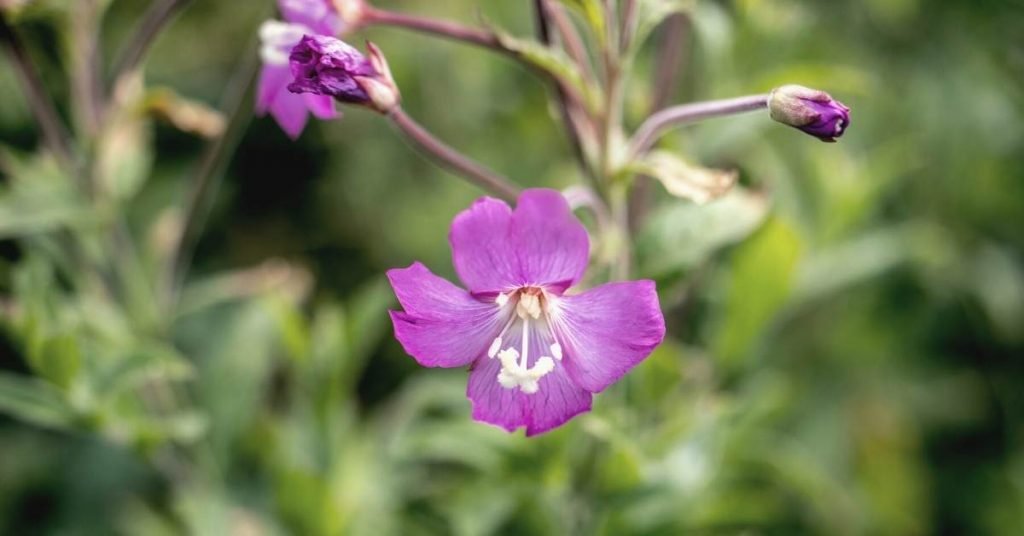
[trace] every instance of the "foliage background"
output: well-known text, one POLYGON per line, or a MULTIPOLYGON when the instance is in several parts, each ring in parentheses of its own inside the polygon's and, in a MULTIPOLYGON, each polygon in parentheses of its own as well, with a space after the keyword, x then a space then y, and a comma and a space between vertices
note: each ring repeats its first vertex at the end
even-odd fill
MULTIPOLYGON (((757 114, 709 122, 674 134, 666 145, 710 165, 737 168, 754 196, 697 209, 659 195, 649 225, 638 235, 638 275, 657 278, 671 338, 626 380, 598 397, 594 412, 531 441, 469 421, 463 371, 420 370, 391 337, 385 309, 395 306, 381 274, 418 259, 452 277, 446 234, 451 217, 480 193, 422 161, 373 113, 348 109, 342 121, 314 125, 294 144, 268 119, 255 119, 243 134, 198 248, 181 312, 105 304, 52 277, 35 248, 31 215, 61 210, 49 197, 29 207, 13 188, 16 172, 45 175, 45 164, 5 165, 0 219, 5 319, 0 427, 0 532, 60 534, 339 534, 719 534, 1016 534, 1024 524, 1024 327, 1024 5, 1017 1, 977 0, 699 1, 689 24, 678 102, 753 93, 790 81, 826 89, 853 109, 852 127, 840 143, 826 146, 757 114), (17 399, 29 372, 45 377, 59 401, 17 399), (115 362, 122 372, 102 384, 99 364, 115 362), (84 324, 103 337, 78 336, 84 324), (125 348, 116 360, 98 350, 125 348), (138 342, 163 337, 170 347, 138 342)), ((578 179, 541 82, 515 65, 484 52, 391 29, 364 32, 386 51, 409 112, 443 139, 527 185, 567 186, 578 179)), ((269 2, 197 1, 160 37, 147 63, 147 82, 214 106, 238 64, 255 53, 255 28, 272 10, 269 2)), ((139 191, 121 206, 145 253, 159 250, 159 218, 194 169, 202 143, 158 121, 150 131, 156 149, 139 191)), ((476 12, 522 36, 532 34, 527 2, 383 2, 379 5, 472 22, 476 12)), ((7 62, 0 64, 0 140, 22 156, 35 147, 35 129, 7 62)), ((43 17, 21 27, 57 101, 66 101, 59 30, 43 17)), ((141 1, 115 0, 102 27, 103 54, 112 56, 146 5, 141 1)), ((635 127, 650 103, 649 66, 643 61, 630 86, 629 119, 635 127)))

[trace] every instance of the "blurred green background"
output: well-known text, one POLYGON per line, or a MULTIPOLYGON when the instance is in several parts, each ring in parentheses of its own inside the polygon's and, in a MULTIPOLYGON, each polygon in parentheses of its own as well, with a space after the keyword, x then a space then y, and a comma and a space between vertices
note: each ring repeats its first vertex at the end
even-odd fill
MULTIPOLYGON (((756 113, 677 131, 662 145, 709 165, 738 169, 746 192, 699 208, 658 193, 649 220, 638 232, 636 276, 656 278, 668 325, 668 340, 624 381, 596 397, 595 410, 548 434, 530 440, 470 421, 464 370, 421 370, 392 338, 385 310, 396 307, 382 272, 417 260, 452 278, 447 225, 480 192, 424 162, 375 113, 348 108, 342 121, 313 124, 293 143, 267 118, 253 119, 228 165, 177 311, 170 312, 138 300, 112 300, 69 281, 46 255, 63 240, 52 226, 67 216, 61 197, 14 185, 19 172, 47 185, 48 165, 30 157, 37 134, 8 62, 0 62, 0 136, 6 149, 0 216, 4 332, 0 358, 0 534, 1021 534, 1024 524, 1024 3, 1011 0, 709 0, 698 2, 686 25, 683 73, 674 102, 731 97, 794 82, 827 90, 853 110, 850 130, 838 144, 823 144, 756 113)), ((386 52, 409 112, 441 138, 524 185, 566 187, 580 180, 540 79, 490 53, 389 28, 372 28, 351 39, 371 38, 386 52)), ((158 40, 146 64, 146 82, 215 107, 239 64, 255 55, 256 27, 273 13, 272 2, 195 1, 158 40)), ((141 245, 142 274, 160 261, 160 230, 199 160, 204 142, 160 122, 144 127, 156 150, 144 155, 139 189, 114 207, 127 215, 127 232, 141 245)), ((379 0, 378 5, 474 23, 478 14, 518 35, 533 35, 529 2, 457 0, 426 2, 379 0)), ((59 26, 43 15, 19 27, 63 113, 69 114, 59 26)), ((103 57, 111 58, 148 3, 114 0, 102 27, 103 57)), ((646 52, 628 88, 627 122, 635 128, 650 106, 650 51, 646 52)))

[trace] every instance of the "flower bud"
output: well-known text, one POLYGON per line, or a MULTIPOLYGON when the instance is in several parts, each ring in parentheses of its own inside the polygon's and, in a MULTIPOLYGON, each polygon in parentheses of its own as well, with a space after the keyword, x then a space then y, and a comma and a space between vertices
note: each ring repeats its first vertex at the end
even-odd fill
POLYGON ((773 90, 769 96, 768 103, 771 118, 779 122, 799 129, 826 142, 835 142, 844 132, 849 125, 849 108, 834 99, 826 92, 812 89, 797 85, 786 85, 773 90))
POLYGON ((294 93, 310 93, 333 96, 338 101, 365 106, 383 113, 388 113, 400 100, 399 92, 390 74, 386 62, 378 49, 370 43, 371 57, 367 58, 353 47, 333 37, 306 35, 291 51, 289 62, 294 80, 287 88, 294 93))

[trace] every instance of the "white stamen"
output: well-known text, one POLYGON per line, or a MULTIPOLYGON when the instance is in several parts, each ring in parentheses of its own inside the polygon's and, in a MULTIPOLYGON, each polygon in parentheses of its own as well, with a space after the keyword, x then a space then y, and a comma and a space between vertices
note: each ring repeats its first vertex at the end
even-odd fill
POLYGON ((522 338, 522 351, 520 359, 520 368, 525 369, 527 368, 528 361, 529 341, 529 321, 524 319, 523 321, 522 338))
POLYGON ((495 302, 500 308, 515 299, 515 315, 511 315, 498 336, 489 347, 487 354, 489 358, 497 357, 501 363, 501 368, 496 378, 501 386, 508 389, 519 389, 526 394, 533 394, 539 391, 541 379, 555 369, 555 361, 563 360, 563 350, 560 344, 556 341, 548 345, 552 357, 544 356, 538 358, 530 368, 531 320, 538 320, 542 322, 539 328, 544 338, 549 340, 546 328, 547 316, 556 312, 547 308, 556 305, 547 301, 543 290, 533 287, 524 287, 509 293, 501 293, 496 296, 495 302), (512 348, 502 349, 506 333, 518 319, 522 322, 520 345, 519 350, 512 348))
POLYGON ((494 358, 497 354, 501 347, 502 343, 502 337, 500 336, 494 339, 488 350, 487 355, 490 358, 494 358))

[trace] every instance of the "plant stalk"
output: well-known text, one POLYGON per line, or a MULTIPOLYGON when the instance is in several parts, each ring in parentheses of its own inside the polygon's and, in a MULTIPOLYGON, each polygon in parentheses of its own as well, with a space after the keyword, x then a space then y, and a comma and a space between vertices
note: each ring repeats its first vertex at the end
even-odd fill
POLYGON ((69 134, 45 88, 25 48, 2 12, 0 12, 0 41, 11 60, 16 75, 22 87, 25 98, 40 130, 44 143, 50 150, 65 169, 73 171, 75 166, 69 140, 69 134))
POLYGON ((407 114, 400 106, 396 106, 388 115, 392 122, 413 146, 420 150, 423 154, 440 166, 462 177, 471 183, 506 200, 512 201, 518 196, 519 188, 503 177, 468 158, 436 138, 407 114))
POLYGON ((375 8, 367 6, 361 22, 364 25, 390 26, 403 28, 418 32, 476 45, 518 58, 519 54, 507 48, 502 45, 497 35, 491 32, 470 27, 453 22, 375 8))
POLYGON ((213 199, 224 176, 224 171, 252 116, 247 105, 249 101, 246 97, 256 77, 260 63, 257 55, 250 53, 243 56, 247 59, 237 68, 224 93, 219 107, 228 119, 228 126, 221 135, 209 143, 190 183, 182 213, 183 227, 175 238, 175 243, 163 286, 170 305, 176 302, 191 262, 193 253, 211 209, 213 199))
POLYGON ((136 69, 141 62, 163 28, 173 19, 176 14, 188 4, 190 0, 158 0, 153 2, 138 24, 137 29, 120 51, 111 73, 110 82, 110 87, 116 87, 119 79, 127 73, 136 69))
POLYGON ((637 130, 630 145, 630 154, 634 157, 642 154, 651 148, 659 136, 669 129, 711 118, 737 114, 767 108, 768 94, 758 94, 749 96, 718 100, 700 102, 676 106, 664 109, 650 116, 637 130))

